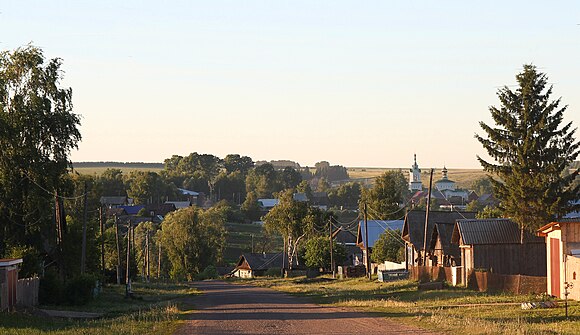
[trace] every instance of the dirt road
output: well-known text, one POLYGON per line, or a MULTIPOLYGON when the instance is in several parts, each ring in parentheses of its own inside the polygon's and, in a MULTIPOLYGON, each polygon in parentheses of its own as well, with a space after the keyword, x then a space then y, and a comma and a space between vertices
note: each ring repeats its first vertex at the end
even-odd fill
POLYGON ((192 298, 188 302, 195 306, 196 311, 191 314, 185 325, 175 333, 180 335, 185 334, 435 334, 423 330, 403 325, 389 319, 376 317, 342 308, 322 307, 308 302, 304 299, 287 295, 270 289, 241 285, 235 285, 222 282, 199 282, 195 286, 205 293, 192 298))

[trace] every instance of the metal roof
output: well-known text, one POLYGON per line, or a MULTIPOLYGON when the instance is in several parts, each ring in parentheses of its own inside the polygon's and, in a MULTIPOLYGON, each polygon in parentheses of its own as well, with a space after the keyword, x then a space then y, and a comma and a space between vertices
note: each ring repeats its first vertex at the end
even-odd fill
MULTIPOLYGON (((499 219, 485 219, 463 220, 458 220, 453 232, 452 242, 458 244, 460 238, 463 245, 498 244, 520 244, 521 232, 519 226, 510 219, 501 218, 499 219)), ((543 242, 543 239, 537 237, 526 231, 524 234, 524 242, 543 242)))
POLYGON ((199 196, 199 193, 194 191, 186 190, 188 189, 179 188, 178 189, 182 195, 199 196))
MULTIPOLYGON (((423 250, 425 230, 425 220, 426 214, 424 210, 412 210, 407 213, 405 217, 405 223, 402 232, 402 239, 414 246, 415 250, 423 250)), ((456 220, 463 219, 474 219, 476 214, 475 212, 459 212, 455 211, 451 212, 447 211, 430 211, 429 216, 429 220, 427 228, 428 235, 427 246, 431 244, 432 233, 436 223, 451 224, 455 224, 456 220)))
MULTIPOLYGON (((379 237, 383 233, 388 229, 392 231, 397 230, 401 230, 404 224, 404 220, 367 220, 368 232, 369 230, 368 237, 369 246, 372 248, 379 237)), ((366 248, 365 242, 365 232, 364 221, 360 221, 359 224, 357 236, 357 244, 359 244, 364 248, 366 248)))
POLYGON ((258 199, 257 202, 264 208, 272 208, 278 204, 280 200, 276 199, 258 199))

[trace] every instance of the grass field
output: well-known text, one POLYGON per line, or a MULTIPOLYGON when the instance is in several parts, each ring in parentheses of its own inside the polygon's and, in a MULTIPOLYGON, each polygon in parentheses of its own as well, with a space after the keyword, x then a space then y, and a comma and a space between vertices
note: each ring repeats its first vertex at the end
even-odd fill
POLYGON ((124 299, 124 286, 109 286, 105 288, 99 297, 84 306, 40 306, 40 308, 105 313, 104 317, 96 320, 75 320, 60 318, 51 318, 25 313, 0 313, 0 334, 16 334, 20 335, 39 334, 70 335, 76 334, 170 334, 180 325, 180 317, 192 307, 180 303, 175 299, 199 293, 185 284, 151 283, 134 283, 133 290, 137 299, 124 299))
POLYGON ((387 283, 371 282, 363 278, 336 280, 307 281, 303 278, 285 279, 265 278, 251 281, 250 283, 310 298, 315 302, 324 305, 342 306, 369 312, 381 317, 388 317, 405 323, 440 332, 454 334, 580 334, 580 305, 576 302, 572 302, 569 309, 569 319, 564 318, 563 302, 558 308, 546 309, 522 310, 519 303, 539 301, 542 297, 530 296, 519 296, 508 294, 492 294, 476 292, 462 288, 449 288, 437 291, 418 291, 416 283, 408 280, 387 283))
MULTIPOLYGON (((486 176, 486 174, 483 170, 477 169, 450 169, 448 173, 448 178, 456 182, 458 188, 470 188, 473 182, 476 180, 486 176)), ((375 178, 380 175, 389 170, 402 171, 407 177, 408 170, 407 168, 403 169, 393 168, 392 169, 386 168, 371 168, 358 167, 347 169, 350 179, 360 179, 367 178, 365 179, 375 178)), ((421 177, 424 187, 428 187, 429 181, 429 169, 422 169, 421 177)), ((437 169, 434 172, 433 180, 434 182, 441 179, 441 170, 437 169)))
POLYGON ((150 171, 159 173, 163 169, 161 168, 139 167, 140 168, 134 167, 80 167, 76 168, 75 166, 74 170, 81 174, 90 175, 101 175, 106 169, 111 168, 119 169, 124 173, 122 174, 127 174, 132 171, 150 171))

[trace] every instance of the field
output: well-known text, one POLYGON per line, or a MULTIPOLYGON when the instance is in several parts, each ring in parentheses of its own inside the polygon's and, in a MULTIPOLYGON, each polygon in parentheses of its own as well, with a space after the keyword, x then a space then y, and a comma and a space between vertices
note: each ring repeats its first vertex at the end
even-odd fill
POLYGON ((180 317, 192 307, 179 302, 179 298, 199 293, 185 284, 157 283, 134 283, 133 290, 137 299, 124 299, 124 286, 107 286, 100 295, 86 306, 38 306, 43 309, 56 309, 72 311, 104 313, 104 317, 93 320, 75 320, 63 318, 51 318, 32 313, 0 313, 0 333, 24 335, 49 333, 56 335, 89 334, 165 334, 172 333, 180 323, 180 317))
MULTIPOLYGON (((486 173, 482 170, 478 169, 449 169, 448 178, 456 182, 458 188, 464 188, 468 189, 475 180, 485 177, 486 173)), ((354 167, 352 168, 347 168, 350 179, 373 179, 389 170, 402 171, 407 178, 408 168, 403 169, 395 168, 374 168, 354 167)), ((429 169, 422 169, 421 176, 421 180, 424 187, 428 187, 429 181, 429 169)), ((441 178, 441 170, 437 169, 434 172, 433 183, 441 178)))
POLYGON ((508 294, 481 293, 461 288, 448 288, 437 291, 419 291, 415 282, 407 280, 385 283, 371 282, 363 278, 336 280, 325 278, 317 280, 307 280, 303 278, 287 279, 264 278, 250 281, 251 284, 268 287, 300 296, 308 297, 318 304, 347 307, 371 313, 379 317, 388 317, 401 322, 444 333, 469 335, 476 334, 580 334, 580 305, 576 302, 571 302, 569 310, 570 317, 566 320, 562 301, 557 308, 544 309, 522 310, 520 306, 521 302, 536 302, 546 297, 538 296, 519 296, 508 294))

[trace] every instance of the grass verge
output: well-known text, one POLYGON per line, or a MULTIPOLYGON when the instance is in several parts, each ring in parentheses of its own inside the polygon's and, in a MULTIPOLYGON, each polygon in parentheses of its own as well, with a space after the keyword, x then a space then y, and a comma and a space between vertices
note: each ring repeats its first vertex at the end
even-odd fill
POLYGON ((96 320, 77 320, 61 318, 51 318, 31 313, 16 312, 12 313, 0 313, 0 333, 29 335, 36 334, 56 334, 61 335, 80 334, 171 334, 179 326, 181 317, 191 308, 178 299, 193 294, 197 294, 196 290, 185 284, 153 283, 134 283, 133 290, 137 299, 124 299, 124 286, 110 286, 105 288, 99 297, 84 306, 39 306, 43 309, 54 309, 75 311, 104 313, 104 317, 96 320))
POLYGON ((540 301, 542 297, 525 295, 521 296, 498 293, 484 293, 453 287, 435 291, 419 291, 415 282, 406 280, 387 283, 371 282, 363 278, 331 280, 307 281, 303 278, 283 279, 266 278, 249 281, 250 284, 267 287, 293 294, 308 297, 318 304, 347 307, 367 312, 382 317, 388 317, 404 323, 443 333, 460 334, 580 334, 580 305, 576 302, 572 302, 569 307, 569 319, 564 318, 564 304, 560 303, 559 308, 545 309, 523 310, 518 303, 540 301))

